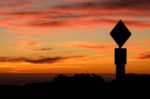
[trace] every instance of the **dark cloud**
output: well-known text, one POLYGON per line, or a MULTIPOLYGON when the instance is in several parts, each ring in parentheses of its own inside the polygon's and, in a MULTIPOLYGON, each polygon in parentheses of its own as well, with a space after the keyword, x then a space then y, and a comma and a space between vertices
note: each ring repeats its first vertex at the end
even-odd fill
POLYGON ((15 15, 35 15, 42 14, 40 12, 36 11, 20 11, 18 12, 14 12, 8 13, 6 14, 15 15))
POLYGON ((150 0, 113 0, 109 1, 111 0, 106 0, 106 2, 104 2, 104 6, 105 4, 106 6, 111 8, 112 7, 120 7, 118 8, 123 7, 129 8, 127 7, 132 8, 150 8, 150 0))
POLYGON ((53 49, 51 48, 42 48, 38 49, 35 49, 35 51, 49 51, 53 49))
MULTIPOLYGON (((76 20, 70 19, 70 17, 66 17, 66 19, 62 21, 60 20, 51 21, 47 21, 43 20, 42 22, 42 20, 38 21, 37 19, 37 21, 27 22, 26 25, 27 26, 42 28, 61 28, 74 26, 79 25, 85 25, 83 24, 88 23, 92 25, 104 23, 111 24, 117 23, 116 22, 119 20, 115 19, 117 20, 113 19, 107 19, 101 18, 103 19, 99 18, 90 18, 92 19, 88 18, 90 19, 87 18, 87 20, 81 20, 79 19, 83 17, 77 17, 79 18, 75 17, 79 20, 77 22, 73 22, 76 20)), ((124 21, 127 25, 134 26, 138 28, 149 28, 150 26, 149 22, 147 21, 131 20, 124 19, 124 21)))
POLYGON ((61 60, 66 59, 63 57, 51 57, 41 58, 31 59, 33 58, 19 57, 15 58, 11 57, 0 57, 0 62, 8 62, 13 63, 22 62, 26 62, 36 64, 50 63, 54 63, 61 60))
POLYGON ((144 53, 146 54, 141 54, 139 58, 140 59, 150 59, 150 53, 144 53))
POLYGON ((82 58, 86 56, 68 56, 66 57, 46 57, 34 58, 20 57, 0 57, 0 62, 6 62, 15 63, 22 62, 26 62, 34 64, 49 64, 54 63, 68 59, 71 59, 82 58))
POLYGON ((119 16, 117 15, 121 15, 136 16, 134 15, 141 16, 150 16, 150 10, 149 12, 150 6, 150 0, 92 0, 94 1, 90 0, 92 1, 77 2, 71 3, 73 4, 59 5, 54 7, 54 10, 58 9, 63 11, 64 13, 62 14, 60 13, 52 17, 57 18, 74 18, 91 17, 99 17, 105 15, 111 16, 114 15, 119 16), (90 11, 86 12, 87 11, 85 10, 90 10, 90 11), (77 11, 81 11, 81 13, 79 12, 77 11), (66 13, 69 12, 70 10, 70 13, 66 13), (96 12, 96 13, 93 12, 97 11, 96 12), (120 10, 122 9, 123 11, 120 10), (87 13, 86 15, 85 12, 87 13), (103 11, 104 9, 104 13, 103 11), (89 12, 91 11, 91 13, 89 12))
POLYGON ((36 21, 28 22, 27 25, 34 26, 38 26, 36 27, 40 26, 38 27, 42 26, 43 27, 52 26, 56 27, 54 26, 64 26, 65 24, 65 22, 63 21, 57 20, 53 21, 43 20, 34 20, 36 21))
POLYGON ((95 0, 91 1, 77 3, 73 3, 69 5, 61 5, 57 7, 64 8, 81 8, 79 9, 84 8, 122 8, 120 7, 125 8, 123 7, 130 8, 150 8, 150 0, 95 0))
POLYGON ((94 15, 83 14, 79 14, 75 13, 77 14, 69 13, 61 13, 63 14, 58 14, 51 16, 51 18, 56 19, 63 19, 76 18, 83 18, 91 16, 92 16, 94 15))
POLYGON ((32 59, 26 59, 25 62, 27 62, 35 64, 39 64, 48 63, 49 64, 50 63, 54 63, 59 61, 65 59, 64 57, 46 57, 48 58, 35 59, 36 60, 32 59))

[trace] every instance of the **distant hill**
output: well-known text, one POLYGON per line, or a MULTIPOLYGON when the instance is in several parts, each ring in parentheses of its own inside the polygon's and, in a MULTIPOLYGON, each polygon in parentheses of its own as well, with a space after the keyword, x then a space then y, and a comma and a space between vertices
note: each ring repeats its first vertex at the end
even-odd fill
POLYGON ((80 99, 84 99, 88 98, 95 99, 103 99, 112 98, 112 99, 116 98, 123 99, 121 98, 129 99, 133 97, 134 98, 139 98, 141 97, 143 99, 146 97, 148 99, 150 98, 150 91, 149 93, 150 85, 150 75, 146 75, 128 74, 126 75, 126 79, 123 81, 118 81, 114 80, 110 82, 105 82, 103 78, 94 74, 77 74, 73 76, 58 75, 60 76, 55 77, 55 78, 52 82, 48 82, 38 83, 27 84, 23 86, 15 85, 0 85, 0 96, 1 99, 9 98, 18 99, 25 99, 32 98, 37 99, 35 98, 48 99, 73 99, 71 98, 80 99), (1 98, 1 97, 5 97, 3 98, 1 98))

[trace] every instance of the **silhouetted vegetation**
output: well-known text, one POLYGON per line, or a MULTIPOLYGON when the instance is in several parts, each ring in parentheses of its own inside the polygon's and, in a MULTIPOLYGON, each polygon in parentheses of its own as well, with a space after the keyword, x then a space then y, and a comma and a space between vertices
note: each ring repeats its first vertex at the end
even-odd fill
POLYGON ((150 91, 149 93, 150 85, 150 75, 140 75, 130 74, 126 75, 126 79, 123 81, 118 81, 114 80, 110 82, 105 82, 103 78, 99 76, 92 74, 77 74, 73 76, 68 77, 70 76, 61 75, 57 76, 52 82, 45 82, 41 83, 27 84, 22 86, 16 85, 0 85, 0 96, 5 98, 0 98, 3 99, 9 98, 18 99, 28 99, 32 98, 37 99, 35 98, 48 99, 87 99, 85 98, 98 99, 117 98, 121 99, 123 98, 127 99, 134 98, 150 98, 150 91))

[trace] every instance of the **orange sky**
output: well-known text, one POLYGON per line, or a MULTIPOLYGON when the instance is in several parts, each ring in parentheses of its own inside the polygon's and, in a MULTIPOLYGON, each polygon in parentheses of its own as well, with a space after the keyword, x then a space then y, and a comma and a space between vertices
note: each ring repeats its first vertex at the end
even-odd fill
POLYGON ((0 69, 0 73, 88 73, 115 73, 114 58, 114 50, 117 46, 111 37, 110 33, 119 20, 123 20, 132 34, 132 35, 123 47, 128 49, 128 62, 126 67, 127 73, 150 73, 150 17, 150 1, 148 0, 128 0, 62 0, 2 0, 0 3, 0 69))

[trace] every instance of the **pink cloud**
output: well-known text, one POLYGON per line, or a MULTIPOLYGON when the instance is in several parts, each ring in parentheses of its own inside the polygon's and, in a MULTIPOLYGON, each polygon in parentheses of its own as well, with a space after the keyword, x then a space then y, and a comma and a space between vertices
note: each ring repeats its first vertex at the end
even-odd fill
POLYGON ((17 46, 16 44, 16 49, 20 50, 24 50, 31 51, 33 50, 33 48, 41 47, 41 43, 36 41, 20 41, 22 42, 18 42, 17 46))
MULTIPOLYGON (((47 28, 51 29, 62 28, 72 28, 78 26, 82 26, 86 25, 91 26, 97 26, 97 25, 101 26, 104 24, 109 25, 113 25, 119 20, 123 18, 123 20, 127 25, 132 26, 138 28, 150 28, 150 21, 148 20, 150 16, 148 0, 143 0, 140 4, 139 0, 134 3, 133 2, 133 1, 126 0, 128 1, 122 1, 118 2, 118 0, 113 0, 109 2, 108 1, 86 0, 78 1, 80 0, 74 0, 68 1, 70 0, 64 0, 63 4, 61 0, 54 1, 46 0, 45 1, 41 0, 23 0, 19 1, 17 0, 13 0, 9 1, 8 0, 4 1, 0 1, 0 5, 3 5, 3 10, 0 11, 0 15, 1 21, 0 26, 7 27, 8 29, 13 27, 16 32, 17 30, 15 29, 20 29, 17 27, 24 28, 47 28), (54 4, 52 5, 47 2, 51 2, 54 4), (139 19, 144 19, 146 18, 147 20, 141 20, 139 19), (46 2, 48 3, 43 3, 46 2)), ((35 34, 29 31, 28 31, 29 34, 35 34)), ((25 33, 24 31, 21 32, 25 33)))
POLYGON ((102 50, 107 50, 107 51, 115 47, 114 45, 107 44, 103 44, 93 43, 85 41, 68 41, 70 42, 65 42, 65 45, 69 46, 67 47, 81 48, 93 50, 99 51, 102 50))

